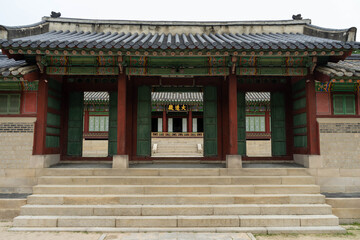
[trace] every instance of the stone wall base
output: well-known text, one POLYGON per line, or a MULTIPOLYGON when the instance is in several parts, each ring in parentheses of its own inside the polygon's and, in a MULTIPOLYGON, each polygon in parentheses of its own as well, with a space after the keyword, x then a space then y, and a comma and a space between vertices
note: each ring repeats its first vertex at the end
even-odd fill
POLYGON ((322 160, 322 156, 320 155, 312 155, 298 154, 294 154, 293 157, 294 161, 298 164, 303 166, 307 168, 321 168, 323 167, 322 160))
POLYGON ((358 222, 360 222, 360 198, 326 198, 326 203, 332 206, 333 214, 339 217, 340 224, 352 224, 358 222))
POLYGON ((227 155, 226 158, 226 168, 242 168, 242 156, 240 155, 227 155))
POLYGON ((52 154, 48 155, 32 155, 30 158, 30 166, 32 166, 32 168, 47 168, 58 163, 60 160, 60 154, 52 154))
POLYGON ((127 155, 117 155, 113 156, 113 163, 112 167, 115 168, 120 169, 124 169, 129 168, 129 156, 127 155))

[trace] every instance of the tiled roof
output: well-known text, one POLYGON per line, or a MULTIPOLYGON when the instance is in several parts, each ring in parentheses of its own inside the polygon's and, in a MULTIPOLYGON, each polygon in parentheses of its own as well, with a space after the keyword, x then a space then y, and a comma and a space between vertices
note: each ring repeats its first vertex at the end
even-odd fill
MULTIPOLYGON (((156 103, 203 103, 203 92, 152 92, 151 95, 152 101, 156 103)), ((245 98, 247 102, 266 102, 270 101, 270 92, 246 92, 245 98)), ((109 96, 108 92, 84 92, 84 98, 85 102, 109 101, 109 96)))
POLYGON ((25 60, 21 60, 17 61, 13 59, 9 59, 4 55, 0 55, 0 77, 18 77, 37 70, 38 69, 36 65, 28 65, 25 60))
POLYGON ((0 47, 49 48, 80 48, 133 49, 230 49, 271 49, 273 50, 280 49, 356 49, 360 48, 360 43, 352 42, 345 42, 299 34, 277 33, 245 34, 224 34, 206 34, 202 33, 192 34, 178 34, 126 33, 108 32, 106 33, 66 31, 52 31, 47 33, 9 40, 5 39, 0 39, 0 47))
POLYGON ((187 104, 193 103, 198 104, 196 103, 202 104, 203 100, 203 93, 201 92, 152 92, 151 97, 152 95, 152 101, 156 103, 189 103, 187 104))
POLYGON ((360 54, 352 54, 352 55, 346 58, 346 60, 360 60, 360 54))
POLYGON ((102 102, 108 102, 109 100, 109 96, 108 92, 84 92, 84 99, 85 103, 102 102))
POLYGON ((270 92, 246 92, 245 96, 246 102, 269 102, 270 100, 270 92))
POLYGON ((319 72, 322 73, 331 77, 360 77, 360 61, 358 60, 343 60, 345 61, 340 61, 337 63, 332 63, 330 62, 326 64, 328 65, 323 66, 319 66, 315 69, 319 72))

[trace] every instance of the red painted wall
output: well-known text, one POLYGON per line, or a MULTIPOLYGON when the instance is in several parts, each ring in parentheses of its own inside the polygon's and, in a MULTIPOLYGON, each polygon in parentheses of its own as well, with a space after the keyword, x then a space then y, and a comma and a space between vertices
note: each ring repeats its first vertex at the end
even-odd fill
POLYGON ((316 94, 316 101, 317 105, 316 107, 317 115, 331 115, 331 99, 330 94, 325 92, 326 93, 318 92, 316 94))
POLYGON ((22 96, 22 100, 21 113, 24 114, 33 114, 37 113, 37 92, 23 92, 22 96))

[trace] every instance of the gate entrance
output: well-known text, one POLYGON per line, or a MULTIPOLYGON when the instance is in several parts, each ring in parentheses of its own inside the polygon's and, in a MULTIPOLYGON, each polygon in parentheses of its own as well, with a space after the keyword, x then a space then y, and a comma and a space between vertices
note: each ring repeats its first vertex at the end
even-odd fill
POLYGON ((217 134, 217 91, 216 87, 209 86, 201 87, 160 87, 138 86, 137 122, 137 156, 154 157, 186 158, 209 157, 217 156, 218 152, 217 147, 218 143, 217 134))
POLYGON ((271 119, 270 92, 246 92, 245 96, 246 106, 245 112, 246 118, 246 148, 247 156, 254 157, 272 157, 271 124, 271 119))
POLYGON ((238 150, 239 154, 249 157, 278 157, 287 155, 286 134, 286 119, 285 96, 284 92, 238 92, 238 150))
POLYGON ((67 140, 67 156, 71 157, 86 158, 98 158, 111 156, 116 154, 117 140, 117 93, 111 92, 77 92, 68 92, 67 140))

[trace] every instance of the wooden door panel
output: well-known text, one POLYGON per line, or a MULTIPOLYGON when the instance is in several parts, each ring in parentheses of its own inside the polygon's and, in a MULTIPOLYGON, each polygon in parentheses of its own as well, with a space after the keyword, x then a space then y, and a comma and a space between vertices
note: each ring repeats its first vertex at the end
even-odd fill
POLYGON ((238 92, 237 95, 237 130, 238 138, 237 142, 238 146, 238 154, 244 156, 246 155, 246 109, 245 96, 245 92, 238 92))
POLYGON ((217 148, 217 91, 216 87, 212 86, 205 86, 204 89, 204 156, 217 156, 218 153, 217 148))
POLYGON ((286 118, 285 113, 286 115, 285 102, 285 97, 284 93, 280 92, 272 92, 271 95, 271 130, 272 152, 272 156, 282 156, 286 155, 287 151, 286 146, 286 118))
POLYGON ((68 133, 67 156, 75 156, 82 157, 82 151, 83 129, 83 92, 69 92, 69 106, 68 129, 68 133))
POLYGON ((113 156, 117 154, 117 111, 118 93, 116 92, 109 92, 109 123, 108 142, 108 154, 109 156, 113 156))
POLYGON ((137 107, 138 105, 137 114, 137 156, 150 156, 151 152, 151 90, 150 86, 143 85, 138 87, 138 102, 137 107))

